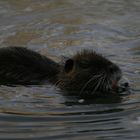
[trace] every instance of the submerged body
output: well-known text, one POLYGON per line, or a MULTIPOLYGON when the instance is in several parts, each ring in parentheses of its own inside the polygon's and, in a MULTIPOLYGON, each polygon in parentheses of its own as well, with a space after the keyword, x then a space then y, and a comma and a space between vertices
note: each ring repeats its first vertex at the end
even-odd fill
POLYGON ((20 47, 8 47, 6 48, 1 48, 0 51, 0 84, 9 85, 29 85, 42 84, 46 81, 50 82, 54 84, 62 89, 69 91, 73 91, 77 92, 78 90, 78 94, 84 94, 86 90, 87 92, 88 90, 92 94, 97 91, 103 92, 107 92, 114 91, 116 90, 118 86, 118 82, 121 78, 121 71, 119 67, 118 66, 102 56, 94 52, 85 50, 79 53, 78 53, 71 58, 67 60, 66 61, 64 65, 61 65, 53 61, 48 58, 28 49, 20 47))

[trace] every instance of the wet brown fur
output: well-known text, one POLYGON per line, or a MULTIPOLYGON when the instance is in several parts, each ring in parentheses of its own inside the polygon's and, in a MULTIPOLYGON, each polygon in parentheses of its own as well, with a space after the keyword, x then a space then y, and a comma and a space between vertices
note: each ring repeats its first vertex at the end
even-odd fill
POLYGON ((78 53, 66 61, 64 65, 61 65, 53 61, 48 58, 28 49, 20 47, 9 47, 5 48, 1 48, 0 51, 0 84, 9 85, 29 85, 42 84, 48 81, 54 84, 62 89, 69 91, 73 91, 78 92, 75 94, 83 94, 87 91, 90 91, 92 95, 95 91, 102 91, 102 92, 111 90, 111 86, 112 86, 114 81, 118 82, 121 77, 121 71, 118 66, 102 56, 102 55, 98 54, 95 52, 87 50, 84 50, 78 53))

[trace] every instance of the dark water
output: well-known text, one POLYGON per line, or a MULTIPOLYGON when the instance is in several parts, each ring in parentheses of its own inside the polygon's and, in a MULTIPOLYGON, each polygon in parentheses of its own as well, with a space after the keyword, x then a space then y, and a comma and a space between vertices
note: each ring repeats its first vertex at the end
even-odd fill
POLYGON ((50 57, 59 62, 62 55, 68 56, 82 49, 88 48, 104 54, 107 57, 119 65, 123 71, 124 75, 130 82, 132 89, 132 94, 126 96, 122 96, 121 99, 97 99, 83 102, 74 97, 64 97, 58 89, 49 85, 43 86, 38 86, 26 87, 22 86, 16 87, 12 87, 0 86, 0 140, 17 140, 21 139, 36 140, 53 140, 57 139, 62 140, 140 140, 140 1, 138 0, 0 0, 0 41, 1 47, 12 45, 16 45, 25 46, 50 57))

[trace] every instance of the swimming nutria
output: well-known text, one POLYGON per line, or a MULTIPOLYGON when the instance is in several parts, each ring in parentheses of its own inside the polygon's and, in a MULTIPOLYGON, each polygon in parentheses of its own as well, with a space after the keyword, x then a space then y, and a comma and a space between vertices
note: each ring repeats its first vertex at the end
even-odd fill
POLYGON ((57 63, 48 58, 37 53, 31 50, 21 47, 8 47, 6 48, 0 48, 0 84, 11 85, 22 85, 41 84, 45 82, 46 81, 50 82, 56 85, 62 89, 69 91, 78 91, 79 94, 84 94, 85 91, 89 91, 93 94, 96 91, 107 92, 116 90, 118 86, 118 82, 121 78, 122 74, 120 69, 118 66, 102 56, 92 51, 85 50, 80 52, 75 55, 70 59, 66 60, 65 64, 63 65, 57 63))

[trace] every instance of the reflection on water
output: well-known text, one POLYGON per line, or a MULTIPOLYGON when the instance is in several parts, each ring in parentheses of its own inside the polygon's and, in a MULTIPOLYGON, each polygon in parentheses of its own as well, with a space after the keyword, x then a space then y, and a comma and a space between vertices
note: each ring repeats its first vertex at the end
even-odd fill
POLYGON ((13 139, 44 140, 48 139, 73 140, 91 139, 104 140, 116 140, 121 139, 138 140, 140 136, 139 132, 140 128, 140 115, 139 111, 140 103, 140 38, 140 1, 136 0, 87 0, 27 0, 18 1, 20 0, 0 0, 0 16, 1 20, 0 25, 0 39, 1 47, 5 47, 11 45, 15 45, 26 46, 45 55, 47 55, 56 61, 61 60, 61 56, 69 56, 75 53, 79 50, 87 48, 101 53, 119 65, 123 71, 125 77, 129 79, 132 89, 133 94, 116 99, 117 98, 86 100, 82 101, 76 97, 68 97, 61 95, 61 91, 55 87, 49 86, 51 85, 25 87, 21 86, 17 87, 12 87, 0 86, 0 140, 13 139))
POLYGON ((20 32, 14 33, 16 34, 9 37, 5 40, 5 44, 6 43, 14 45, 12 46, 20 44, 24 45, 28 44, 26 43, 30 41, 33 39, 40 37, 39 33, 37 32, 26 32, 22 31, 24 32, 20 32))

